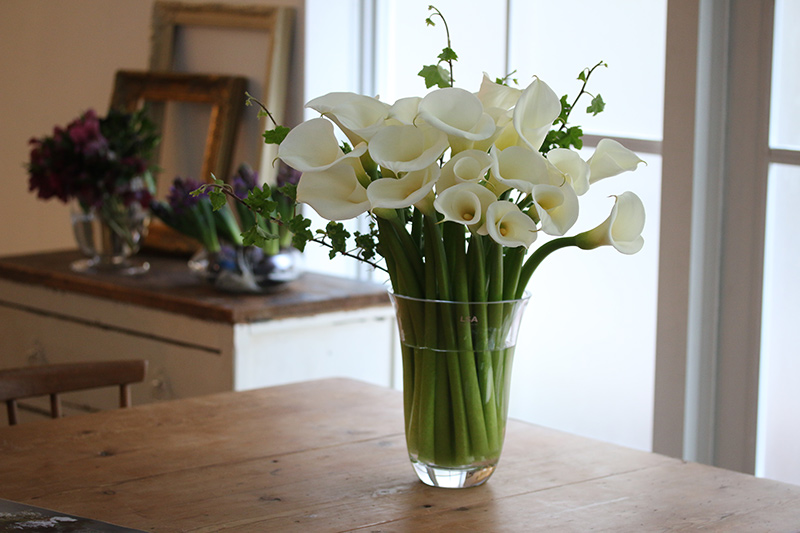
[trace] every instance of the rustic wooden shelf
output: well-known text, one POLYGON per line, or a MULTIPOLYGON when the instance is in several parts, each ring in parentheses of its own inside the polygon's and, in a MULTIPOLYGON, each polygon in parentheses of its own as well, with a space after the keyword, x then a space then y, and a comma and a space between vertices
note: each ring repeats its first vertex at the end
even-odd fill
POLYGON ((280 287, 270 294, 253 295, 224 293, 192 274, 188 269, 186 259, 159 255, 140 255, 152 265, 148 273, 137 276, 125 276, 107 272, 85 274, 73 272, 70 268, 71 262, 82 257, 77 251, 58 251, 0 258, 0 278, 17 282, 37 285, 151 308, 207 320, 230 323, 245 323, 314 315, 326 312, 356 310, 390 303, 385 288, 380 285, 313 273, 307 273, 299 279, 280 287))

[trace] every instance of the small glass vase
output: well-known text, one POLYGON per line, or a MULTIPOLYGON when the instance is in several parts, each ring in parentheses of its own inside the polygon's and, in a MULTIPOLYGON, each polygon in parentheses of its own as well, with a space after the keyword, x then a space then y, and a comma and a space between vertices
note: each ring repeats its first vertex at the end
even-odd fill
POLYGON ((515 300, 488 302, 459 302, 418 299, 390 293, 398 323, 402 351, 405 430, 408 453, 415 472, 421 481, 431 486, 449 488, 463 488, 481 485, 493 474, 500 457, 505 434, 512 364, 519 323, 530 296, 515 300))
POLYGON ((146 235, 149 222, 149 212, 136 201, 126 206, 117 201, 112 201, 102 206, 83 207, 79 202, 74 202, 71 207, 71 218, 73 230, 79 249, 87 258, 71 263, 71 270, 78 272, 87 272, 108 271, 125 275, 136 275, 148 272, 150 265, 146 261, 138 260, 133 257, 139 251, 143 239, 146 235))
POLYGON ((204 248, 198 251, 188 262, 190 270, 222 291, 236 293, 255 293, 272 292, 280 289, 287 283, 298 279, 303 273, 301 252, 293 248, 282 249, 276 254, 267 254, 260 248, 223 245, 219 252, 210 252, 204 248))

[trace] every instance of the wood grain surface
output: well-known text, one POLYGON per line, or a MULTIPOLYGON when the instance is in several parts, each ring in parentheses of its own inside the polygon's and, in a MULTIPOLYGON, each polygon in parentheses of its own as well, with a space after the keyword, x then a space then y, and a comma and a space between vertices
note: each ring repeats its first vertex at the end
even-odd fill
POLYGON ((307 273, 297 280, 281 286, 271 293, 257 295, 224 293, 192 274, 187 267, 187 258, 161 255, 138 255, 150 263, 150 271, 140 276, 124 276, 109 272, 86 274, 72 272, 69 263, 82 257, 78 252, 60 251, 0 258, 0 278, 134 304, 208 320, 230 323, 244 323, 291 317, 308 316, 326 312, 355 310, 378 305, 390 305, 386 289, 380 285, 313 273, 307 273))
POLYGON ((402 426, 402 398, 399 392, 350 380, 334 379, 181 400, 0 429, 0 498, 21 502, 138 529, 161 532, 362 531, 398 532, 403 531, 797 531, 800 526, 800 487, 612 445, 516 421, 509 423, 505 449, 498 470, 485 486, 463 490, 434 489, 417 481, 406 455, 402 426))

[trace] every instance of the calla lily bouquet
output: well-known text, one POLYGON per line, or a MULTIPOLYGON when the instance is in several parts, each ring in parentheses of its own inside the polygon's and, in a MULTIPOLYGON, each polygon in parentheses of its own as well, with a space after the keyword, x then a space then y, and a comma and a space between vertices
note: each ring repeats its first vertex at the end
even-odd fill
MULTIPOLYGON (((543 259, 556 250, 572 246, 587 250, 608 245, 627 255, 642 249, 645 214, 642 201, 631 191, 617 195, 608 218, 593 229, 568 236, 578 217, 581 198, 595 182, 635 169, 643 160, 614 140, 601 140, 587 161, 575 150, 582 148, 582 129, 569 123, 570 114, 582 97, 592 97, 586 111, 595 115, 604 109, 603 98, 585 91, 590 77, 604 62, 582 71, 577 78, 582 84, 576 97, 559 96, 538 77, 523 89, 509 86, 507 78, 491 80, 486 74, 476 92, 454 86, 452 72, 456 57, 449 40, 435 65, 425 66, 420 73, 431 90, 423 97, 402 98, 393 103, 354 93, 334 92, 307 102, 321 115, 290 129, 279 126, 265 133, 266 141, 279 143, 278 159, 302 173, 295 189, 284 191, 332 222, 313 233, 309 221, 300 215, 288 220, 276 215, 272 206, 253 190, 244 203, 262 215, 279 219, 293 229, 297 249, 312 241, 331 247, 331 256, 338 254, 357 258, 389 273, 394 298, 405 298, 420 305, 396 305, 402 325, 407 442, 413 459, 448 466, 489 459, 498 452, 503 437, 510 352, 504 340, 508 335, 507 307, 489 305, 525 299, 528 281, 543 259), (340 221, 363 215, 370 217, 370 231, 349 235, 340 221), (436 301, 456 302, 452 315, 428 303, 436 301), (426 411, 424 397, 449 398, 426 411), (338 129, 350 142, 340 143, 334 130, 338 129), (430 353, 450 354, 433 362, 430 353), (541 235, 549 236, 542 245, 534 246, 541 235), (447 420, 448 430, 434 420, 447 420)), ((269 237, 255 226, 244 234, 245 242, 269 237)), ((231 193, 219 181, 213 194, 231 193)))

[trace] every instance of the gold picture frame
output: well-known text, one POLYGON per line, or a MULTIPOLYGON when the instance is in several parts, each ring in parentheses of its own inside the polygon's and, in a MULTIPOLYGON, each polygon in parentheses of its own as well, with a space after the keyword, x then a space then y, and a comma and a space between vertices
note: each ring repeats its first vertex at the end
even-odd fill
MULTIPOLYGON (((238 30, 257 30, 268 52, 263 72, 241 74, 249 78, 258 78, 263 87, 261 94, 252 94, 268 108, 278 124, 283 123, 285 114, 295 9, 283 6, 245 5, 210 3, 194 3, 164 0, 154 2, 152 17, 151 51, 149 65, 151 71, 164 72, 174 71, 176 62, 175 55, 176 36, 180 30, 190 28, 206 28, 238 30)), ((273 182, 277 171, 272 164, 277 154, 275 145, 260 145, 261 159, 257 164, 262 181, 273 182)), ((262 132, 267 126, 265 118, 260 121, 262 132)))
MULTIPOLYGON (((212 175, 225 179, 230 175, 231 157, 239 119, 244 106, 246 85, 246 78, 239 76, 225 76, 163 72, 131 71, 124 70, 116 72, 111 108, 133 111, 147 104, 153 104, 158 111, 153 118, 159 126, 163 127, 163 106, 170 102, 186 102, 210 106, 210 117, 204 145, 200 175, 201 181, 210 181, 212 175)), ((146 247, 172 252, 188 253, 197 249, 197 244, 182 236, 157 220, 153 220, 145 243, 146 247)))

